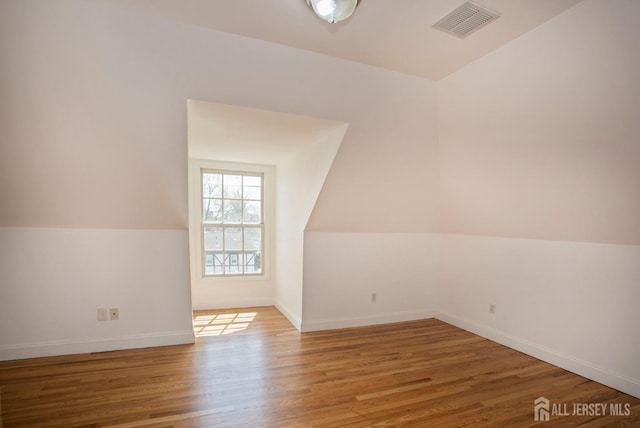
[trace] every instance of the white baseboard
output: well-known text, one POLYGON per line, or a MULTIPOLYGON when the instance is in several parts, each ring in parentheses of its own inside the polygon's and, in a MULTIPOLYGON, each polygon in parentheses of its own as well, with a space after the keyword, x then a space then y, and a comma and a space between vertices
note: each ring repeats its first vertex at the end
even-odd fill
POLYGON ((582 376, 636 397, 640 399, 640 380, 628 377, 581 359, 510 335, 489 327, 467 320, 439 312, 435 312, 435 318, 521 352, 582 376))
POLYGON ((346 318, 322 320, 303 320, 301 332, 305 332, 328 330, 355 327, 374 325, 425 319, 434 317, 433 311, 417 311, 415 312, 403 312, 382 314, 353 318, 346 318))
POLYGON ((144 335, 129 336, 110 339, 87 340, 81 341, 63 341, 20 344, 0 347, 0 361, 63 355, 101 352, 117 350, 186 344, 195 343, 193 329, 188 331, 166 332, 144 335))

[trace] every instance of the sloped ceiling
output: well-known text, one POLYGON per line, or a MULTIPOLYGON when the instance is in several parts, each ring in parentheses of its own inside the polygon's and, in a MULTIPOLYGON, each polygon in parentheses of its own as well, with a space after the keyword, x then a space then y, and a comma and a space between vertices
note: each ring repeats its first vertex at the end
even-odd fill
POLYGON ((493 23, 462 40, 434 29, 432 25, 461 4, 463 0, 363 0, 353 16, 347 21, 333 25, 323 22, 314 15, 303 0, 232 0, 92 0, 119 4, 131 9, 185 23, 299 48, 434 80, 442 78, 536 27, 582 0, 479 0, 479 4, 499 13, 501 17, 493 23))
POLYGON ((303 116, 195 100, 188 100, 188 135, 189 157, 199 159, 213 159, 221 161, 277 165, 298 152, 322 140, 336 129, 345 127, 346 123, 303 116))

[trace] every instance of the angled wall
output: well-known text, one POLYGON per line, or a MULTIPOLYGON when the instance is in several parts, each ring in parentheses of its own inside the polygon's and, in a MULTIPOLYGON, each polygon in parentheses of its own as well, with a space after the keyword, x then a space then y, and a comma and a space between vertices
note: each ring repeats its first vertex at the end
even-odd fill
POLYGON ((376 83, 362 98, 369 108, 361 121, 352 121, 306 227, 304 253, 303 331, 317 330, 418 319, 432 316, 434 309, 433 292, 436 286, 438 233, 438 158, 436 101, 436 85, 432 81, 411 79, 394 88, 376 83))
POLYGON ((640 29, 634 22, 640 14, 640 2, 585 0, 552 20, 439 82, 438 95, 441 180, 442 237, 437 301, 438 317, 629 393, 640 397, 640 342, 636 339, 640 316, 636 303, 640 298, 640 123, 637 118, 640 111, 640 52, 636 47, 640 29), (495 315, 489 314, 489 303, 496 304, 495 315))
POLYGON ((335 124, 316 137, 315 142, 285 159, 276 166, 276 240, 275 285, 274 302, 281 312, 286 315, 296 328, 301 329, 304 316, 304 296, 308 293, 309 285, 303 281, 303 273, 304 259, 318 254, 304 254, 305 227, 318 198, 335 157, 348 129, 348 124, 335 124))

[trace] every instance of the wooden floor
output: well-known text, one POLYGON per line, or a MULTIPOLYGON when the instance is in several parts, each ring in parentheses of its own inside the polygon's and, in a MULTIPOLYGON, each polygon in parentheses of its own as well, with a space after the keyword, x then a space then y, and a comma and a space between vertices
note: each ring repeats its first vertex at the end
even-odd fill
POLYGON ((543 395, 553 403, 566 404, 570 413, 574 403, 599 403, 628 405, 630 416, 553 416, 543 426, 640 426, 640 400, 517 352, 434 319, 345 330, 299 334, 274 307, 194 313, 197 342, 191 345, 23 360, 0 363, 0 387, 3 428, 18 426, 49 427, 59 426, 178 427, 363 427, 390 426, 431 427, 482 426, 534 426, 533 401, 543 395))

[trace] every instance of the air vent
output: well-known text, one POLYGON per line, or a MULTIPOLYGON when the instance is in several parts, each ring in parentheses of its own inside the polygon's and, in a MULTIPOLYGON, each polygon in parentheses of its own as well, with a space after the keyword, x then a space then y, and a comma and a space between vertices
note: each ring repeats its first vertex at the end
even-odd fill
POLYGON ((499 18, 499 14, 471 2, 467 2, 462 5, 444 17, 432 27, 456 36, 460 38, 464 38, 474 32, 499 18))

